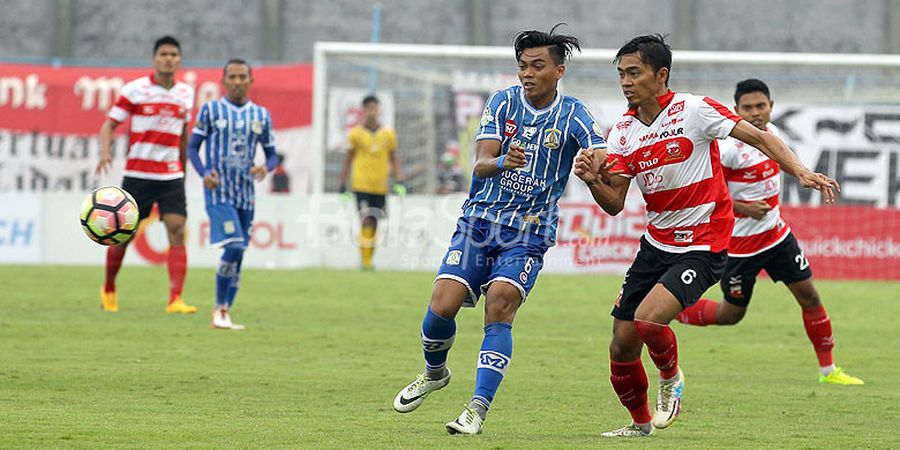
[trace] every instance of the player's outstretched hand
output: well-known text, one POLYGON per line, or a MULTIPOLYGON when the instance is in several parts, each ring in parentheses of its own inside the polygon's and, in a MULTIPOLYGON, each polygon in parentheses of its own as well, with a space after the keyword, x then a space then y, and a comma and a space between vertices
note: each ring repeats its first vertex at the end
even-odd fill
POLYGON ((100 160, 97 165, 95 171, 95 175, 98 175, 107 173, 108 169, 111 165, 112 161, 112 156, 110 152, 105 152, 101 154, 100 160))
POLYGON ((262 181, 264 179, 268 172, 267 168, 263 165, 259 165, 251 167, 250 172, 253 177, 258 181, 262 181))
POLYGON ((599 163, 595 164, 595 162, 600 162, 595 157, 593 151, 585 149, 581 149, 576 157, 573 165, 575 175, 577 176, 586 183, 593 183, 599 179, 599 163))
POLYGON ((203 178, 205 189, 212 189, 216 188, 219 184, 219 176, 216 170, 212 170, 210 173, 203 178))
POLYGON ((840 192, 840 187, 837 181, 823 174, 814 172, 806 172, 800 174, 798 177, 801 185, 805 188, 810 188, 815 189, 821 192, 825 203, 830 204, 835 203, 836 197, 835 191, 840 192))
POLYGON ((504 169, 517 169, 526 166, 526 157, 524 151, 520 145, 513 143, 509 145, 509 147, 504 159, 503 164, 504 169))

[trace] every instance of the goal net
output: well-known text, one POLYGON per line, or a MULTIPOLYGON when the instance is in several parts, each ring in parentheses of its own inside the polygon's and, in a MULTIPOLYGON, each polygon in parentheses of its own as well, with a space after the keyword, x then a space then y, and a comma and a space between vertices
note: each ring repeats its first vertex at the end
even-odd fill
MULTIPOLYGON (((839 277, 900 279, 900 223, 897 206, 900 199, 900 57, 891 55, 805 54, 675 51, 670 86, 675 91, 707 95, 730 107, 736 82, 756 77, 768 83, 775 105, 772 120, 783 130, 787 142, 807 166, 826 173, 842 182, 841 203, 836 207, 821 207, 819 195, 802 189, 788 176, 782 196, 784 213, 817 269, 826 264, 825 273, 839 277), (877 264, 881 269, 863 268, 862 262, 877 264)), ((315 49, 315 74, 313 136, 313 192, 337 192, 346 146, 346 131, 359 120, 361 97, 372 92, 382 99, 383 122, 397 129, 399 156, 410 194, 430 195, 467 188, 474 157, 474 136, 486 97, 492 92, 518 83, 513 47, 484 47, 341 43, 317 43, 315 49), (463 176, 462 186, 447 186, 448 172, 463 176)), ((625 217, 607 218, 590 207, 588 197, 579 182, 568 187, 561 210, 560 247, 588 236, 601 238, 573 245, 573 261, 591 271, 612 258, 630 259, 643 212, 638 193, 631 192, 625 217), (631 244, 614 246, 619 237, 631 244)), ((583 100, 606 131, 626 110, 613 60, 615 50, 587 49, 571 58, 560 91, 583 100)))

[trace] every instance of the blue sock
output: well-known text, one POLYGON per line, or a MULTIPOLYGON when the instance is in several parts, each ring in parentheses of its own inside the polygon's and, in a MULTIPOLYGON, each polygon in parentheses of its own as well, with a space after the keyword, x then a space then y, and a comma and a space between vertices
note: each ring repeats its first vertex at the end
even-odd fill
POLYGON ((238 261, 243 252, 243 248, 236 248, 230 245, 226 245, 222 256, 220 260, 216 275, 216 308, 228 306, 228 292, 234 278, 238 271, 238 261))
POLYGON ((479 357, 477 367, 476 382, 473 400, 484 404, 485 408, 489 407, 504 376, 511 360, 513 343, 511 329, 511 324, 499 322, 490 323, 484 327, 485 334, 479 357))
POLYGON ((426 363, 426 371, 429 375, 433 374, 437 376, 443 372, 446 365, 447 357, 449 351, 455 339, 456 325, 454 318, 447 319, 440 316, 433 312, 429 306, 423 321, 421 337, 422 339, 424 355, 426 363))
POLYGON ((234 302, 237 292, 239 288, 241 273, 242 262, 243 258, 243 250, 241 253, 236 263, 236 270, 234 275, 232 278, 227 290, 225 299, 229 308, 230 309, 234 302))

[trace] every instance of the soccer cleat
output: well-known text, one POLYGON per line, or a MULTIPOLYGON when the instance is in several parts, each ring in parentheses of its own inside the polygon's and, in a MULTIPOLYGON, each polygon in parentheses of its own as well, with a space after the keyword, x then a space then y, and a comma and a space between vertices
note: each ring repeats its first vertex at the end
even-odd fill
POLYGON ((218 329, 241 330, 245 329, 244 325, 234 324, 231 319, 227 308, 218 308, 213 311, 212 327, 218 329))
POLYGON ((196 306, 187 305, 179 295, 173 302, 169 303, 166 307, 166 313, 170 314, 174 314, 178 313, 183 314, 194 314, 197 310, 196 306))
POLYGON ((117 312, 118 310, 117 296, 115 291, 109 292, 105 291, 105 287, 101 286, 100 293, 101 302, 100 307, 102 311, 111 312, 117 312))
POLYGON ((459 434, 476 435, 482 433, 483 424, 483 420, 475 409, 471 408, 467 405, 458 418, 446 424, 446 429, 448 433, 452 435, 459 434))
POLYGON ((418 375, 415 380, 398 393, 393 402, 393 407, 397 412, 404 413, 410 412, 416 409, 424 400, 426 396, 432 392, 443 388, 450 382, 451 374, 448 368, 447 375, 442 378, 435 380, 428 377, 423 373, 418 375))
POLYGON ((647 431, 642 427, 633 423, 627 426, 611 431, 602 433, 601 436, 606 437, 646 437, 652 434, 654 429, 652 425, 649 426, 649 431, 647 431))
POLYGON ((840 367, 836 367, 828 376, 819 375, 819 382, 823 384, 853 385, 863 385, 864 381, 858 378, 845 373, 840 367))
POLYGON ((681 408, 681 402, 684 384, 684 375, 680 368, 677 377, 670 381, 660 381, 656 409, 653 415, 652 424, 654 427, 662 429, 668 427, 675 419, 679 415, 681 408))

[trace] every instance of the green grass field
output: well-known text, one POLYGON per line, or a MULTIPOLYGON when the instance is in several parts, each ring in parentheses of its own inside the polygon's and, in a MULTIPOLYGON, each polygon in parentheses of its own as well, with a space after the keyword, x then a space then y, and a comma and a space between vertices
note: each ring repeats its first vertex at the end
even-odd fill
MULTIPOLYGON (((0 267, 0 448, 40 447, 123 448, 560 448, 662 446, 669 448, 887 448, 900 446, 893 429, 900 411, 895 381, 900 368, 897 358, 900 283, 826 282, 817 283, 835 327, 837 364, 868 382, 862 387, 824 386, 816 382, 816 359, 803 329, 799 308, 783 286, 761 281, 747 317, 738 327, 689 328, 675 324, 686 381, 684 413, 672 427, 643 440, 623 442, 600 438, 599 433, 624 425, 630 420, 609 385, 607 350, 612 321, 608 314, 620 280, 614 277, 542 276, 514 326, 515 356, 480 437, 447 436, 442 425, 457 416, 473 391, 475 358, 482 339, 482 310, 464 310, 458 318, 458 336, 449 360, 456 376, 447 388, 433 395, 416 412, 402 416, 391 409, 392 397, 422 369, 419 329, 430 291, 432 273, 329 271, 246 271, 234 313, 235 320, 249 327, 244 333, 209 329, 214 271, 201 269, 190 270, 184 298, 201 308, 195 316, 168 316, 163 313, 167 286, 165 268, 123 268, 119 282, 120 313, 110 314, 98 310, 101 267, 0 267)), ((645 351, 645 363, 652 378, 655 372, 645 351)))

